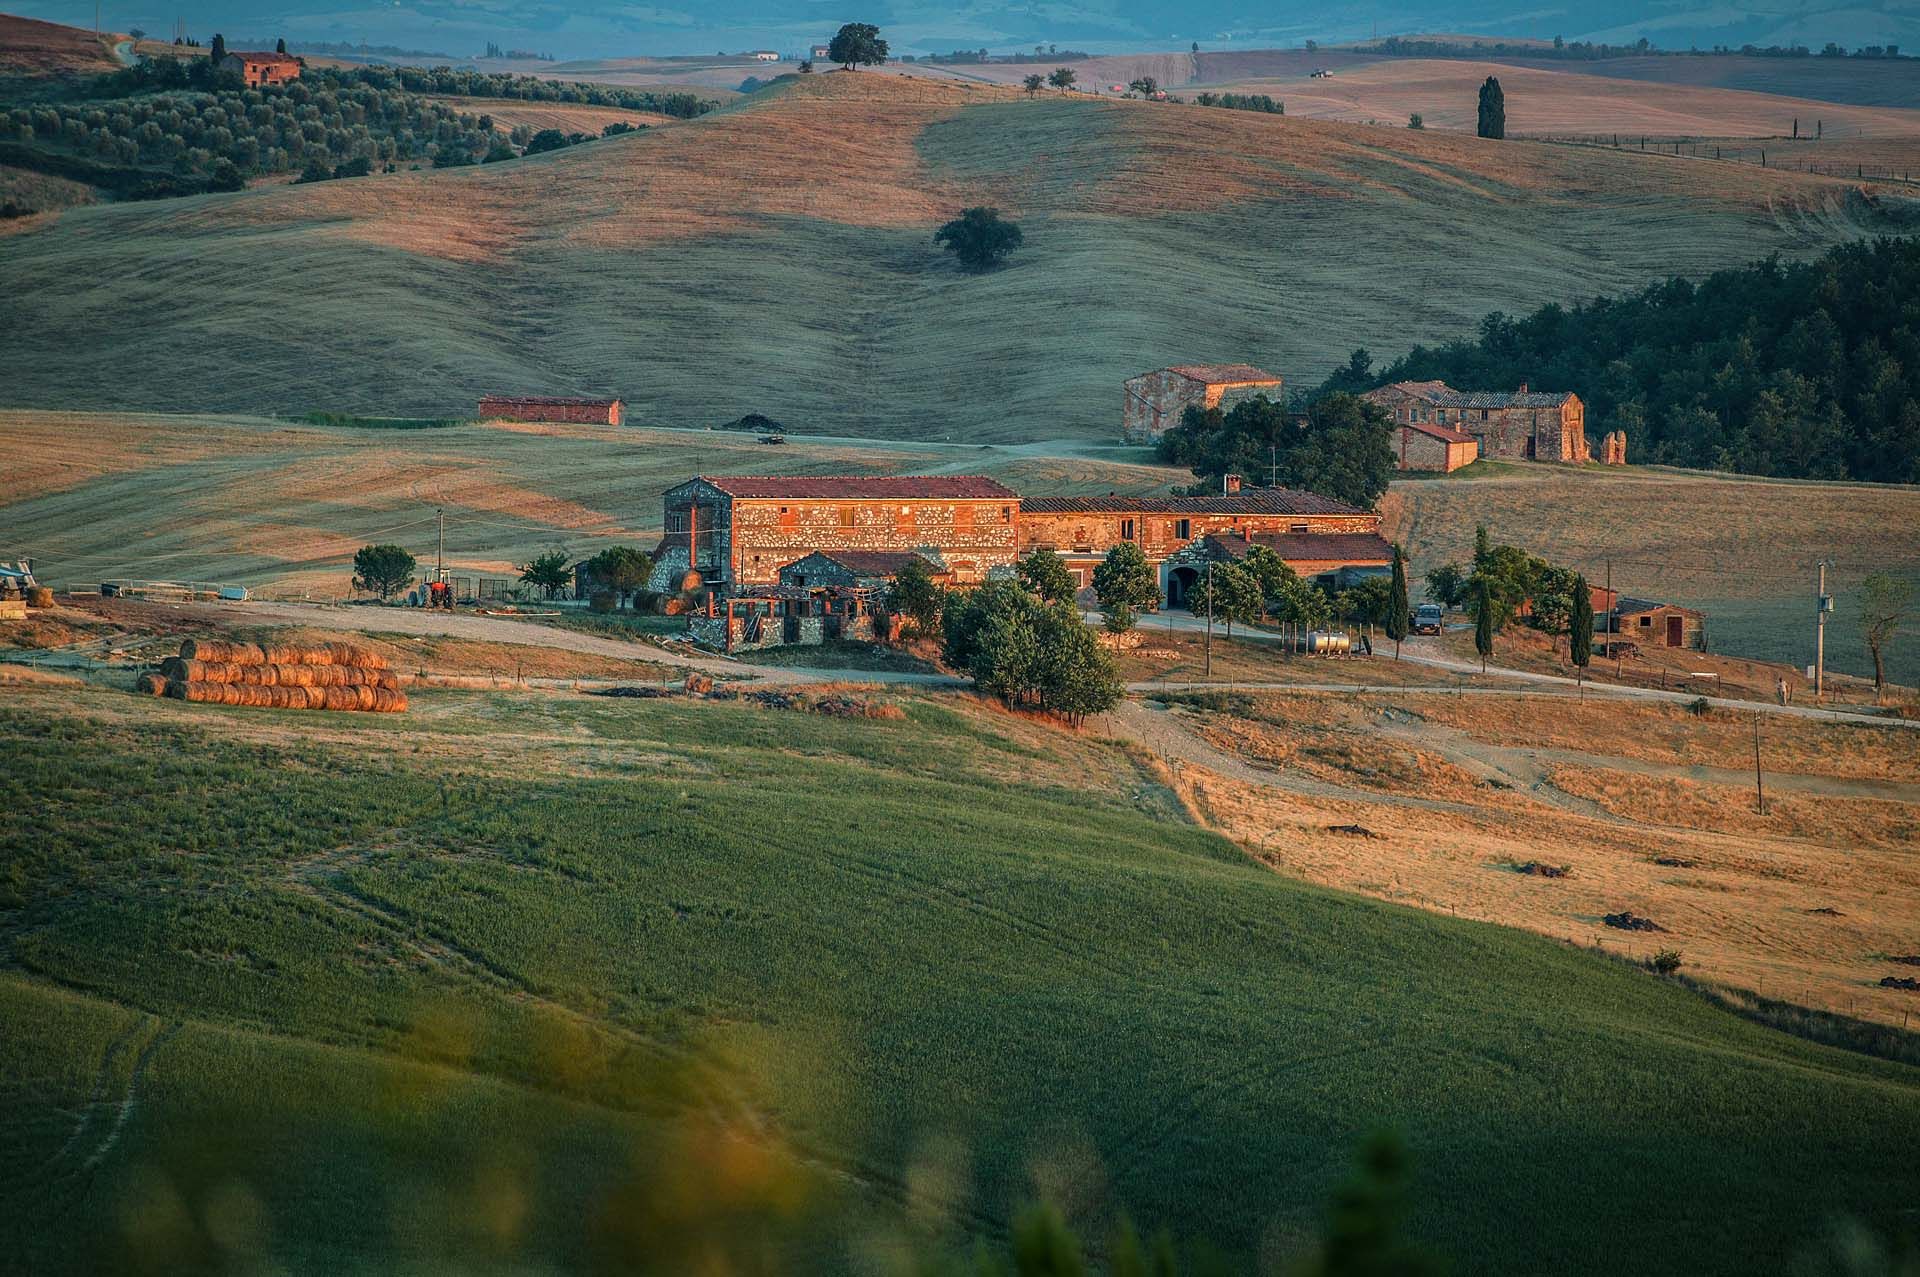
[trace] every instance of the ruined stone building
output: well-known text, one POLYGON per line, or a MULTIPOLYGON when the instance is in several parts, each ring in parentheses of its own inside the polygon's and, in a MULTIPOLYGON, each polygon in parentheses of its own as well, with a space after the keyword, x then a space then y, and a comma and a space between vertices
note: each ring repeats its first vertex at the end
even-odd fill
MULTIPOLYGON (((844 554, 918 553, 939 564, 955 584, 978 584, 995 567, 1011 567, 1016 554, 1019 496, 996 481, 982 476, 699 476, 666 491, 664 502, 665 534, 655 553, 654 590, 678 590, 693 572, 702 586, 725 594, 778 585, 782 570, 816 553, 837 559, 844 554)), ((852 573, 872 572, 875 560, 860 558, 841 566, 852 573)))
POLYGON ((1578 396, 1570 392, 1533 392, 1524 384, 1515 392, 1460 392, 1439 381, 1395 383, 1366 393, 1363 398, 1384 408, 1396 424, 1425 424, 1453 429, 1475 440, 1480 458, 1584 463, 1592 458, 1584 429, 1584 407, 1578 396))
POLYGON ((1356 551, 1372 557, 1381 519, 1380 515, 1311 493, 1284 489, 1243 489, 1237 492, 1185 497, 1029 497, 1020 502, 1020 554, 1044 548, 1060 555, 1082 588, 1091 585, 1092 573, 1114 546, 1126 540, 1138 545, 1151 563, 1162 566, 1162 589, 1171 605, 1179 605, 1192 576, 1168 572, 1165 563, 1198 538, 1213 536, 1238 540, 1267 534, 1287 537, 1287 554, 1298 554, 1303 575, 1320 575, 1328 561, 1356 551), (1370 534, 1373 540, 1364 544, 1340 539, 1355 534, 1370 534))
POLYGON ((1228 409, 1242 401, 1262 394, 1278 403, 1282 392, 1282 378, 1245 364, 1176 366, 1131 377, 1124 382, 1122 436, 1125 443, 1152 444, 1168 429, 1179 424, 1187 407, 1228 409))
POLYGON ((487 420, 589 424, 620 426, 624 420, 624 405, 620 399, 487 394, 478 402, 478 417, 487 420))

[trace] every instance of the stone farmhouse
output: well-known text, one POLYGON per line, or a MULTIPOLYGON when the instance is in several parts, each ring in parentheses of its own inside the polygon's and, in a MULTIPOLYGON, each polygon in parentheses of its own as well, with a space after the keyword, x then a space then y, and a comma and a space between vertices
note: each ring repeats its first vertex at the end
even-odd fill
POLYGON ((588 424, 621 426, 624 420, 624 404, 619 398, 589 398, 487 394, 478 402, 478 416, 484 420, 588 424))
POLYGON ((689 626, 695 636, 725 649, 883 636, 874 606, 905 563, 919 556, 941 583, 965 587, 1011 571, 1019 558, 1039 548, 1058 553, 1084 592, 1108 551, 1122 542, 1135 543, 1160 571, 1162 592, 1180 606, 1209 556, 1232 561, 1259 543, 1274 549, 1302 575, 1340 587, 1360 576, 1389 570, 1391 549, 1379 535, 1380 515, 1309 493, 1278 489, 1245 489, 1198 497, 1021 497, 994 480, 980 476, 698 476, 668 490, 663 498, 665 533, 655 551, 651 590, 693 597, 689 626))
POLYGON ((1707 647, 1707 617, 1704 612, 1674 604, 1623 596, 1617 599, 1614 607, 1596 617, 1596 628, 1608 642, 1625 642, 1639 646, 1678 648, 1705 651, 1707 647))
POLYGON ((1282 388, 1282 378, 1246 364, 1175 366, 1129 378, 1124 382, 1122 441, 1135 444, 1152 444, 1168 429, 1179 424, 1187 407, 1228 409, 1240 401, 1263 395, 1278 401, 1282 388))
POLYGON ((780 570, 819 551, 832 557, 847 552, 921 553, 943 565, 955 584, 979 583, 996 567, 1010 567, 1015 559, 1018 495, 994 480, 980 476, 699 476, 666 491, 664 502, 665 534, 655 554, 654 590, 674 590, 692 572, 704 586, 726 595, 779 584, 780 570))
POLYGON ((303 68, 298 59, 290 55, 273 52, 235 52, 229 51, 221 62, 221 70, 238 73, 247 88, 271 87, 288 84, 300 77, 303 68))
MULTIPOLYGON (((1578 396, 1570 392, 1533 392, 1523 383, 1516 392, 1468 392, 1455 390, 1441 381, 1396 383, 1367 392, 1363 398, 1384 408, 1396 424, 1448 427, 1475 440, 1480 458, 1586 463, 1592 457, 1584 429, 1584 406, 1578 396)), ((1624 439, 1619 453, 1624 459, 1624 439)))

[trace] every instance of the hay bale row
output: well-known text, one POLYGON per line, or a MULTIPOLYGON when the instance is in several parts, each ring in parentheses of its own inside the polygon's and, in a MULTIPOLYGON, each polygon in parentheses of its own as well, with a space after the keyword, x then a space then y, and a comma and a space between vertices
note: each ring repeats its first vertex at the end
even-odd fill
POLYGON ((365 685, 333 686, 271 685, 167 680, 167 695, 187 702, 289 709, 306 709, 392 713, 406 711, 408 704, 405 694, 396 690, 365 685))
POLYGON ((147 673, 140 676, 136 681, 135 688, 139 693, 155 696, 166 696, 168 689, 169 679, 159 674, 147 673))
POLYGON ((340 665, 278 664, 246 664, 234 662, 217 662, 171 657, 161 663, 160 673, 172 681, 245 684, 269 686, 369 686, 394 690, 399 688, 398 676, 390 670, 340 665))
POLYGON ((387 669, 390 665, 386 658, 367 648, 340 642, 306 645, 256 644, 207 639, 188 639, 181 644, 179 655, 184 660, 221 664, 300 666, 337 666, 364 669, 387 669))

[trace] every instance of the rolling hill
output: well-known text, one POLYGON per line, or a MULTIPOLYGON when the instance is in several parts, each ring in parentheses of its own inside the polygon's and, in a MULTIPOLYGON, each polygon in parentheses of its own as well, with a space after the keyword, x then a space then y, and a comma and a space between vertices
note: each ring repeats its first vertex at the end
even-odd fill
POLYGON ((465 411, 484 389, 621 392, 633 421, 702 426, 761 411, 795 428, 883 437, 999 441, 1113 434, 1122 377, 1169 362, 1237 359, 1313 382, 1356 345, 1384 352, 1462 334, 1488 309, 1518 310, 1782 252, 1791 255, 1908 223, 1905 196, 1857 184, 1714 162, 1151 104, 1023 95, 996 87, 839 72, 796 81, 689 124, 498 165, 77 210, 11 239, 0 263, 0 288, 18 301, 16 337, 0 350, 0 377, 16 405, 284 412, 324 408, 425 416, 465 411), (930 232, 961 206, 994 203, 1024 224, 1028 244, 1007 268, 979 277, 960 274, 935 251, 930 232))

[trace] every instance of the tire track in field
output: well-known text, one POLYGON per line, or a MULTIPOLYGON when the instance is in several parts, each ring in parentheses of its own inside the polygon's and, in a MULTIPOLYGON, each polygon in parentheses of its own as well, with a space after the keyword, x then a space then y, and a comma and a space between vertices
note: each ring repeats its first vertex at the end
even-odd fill
POLYGON ((117 1107, 113 1121, 104 1138, 80 1167, 81 1172, 93 1171, 110 1154, 119 1141, 125 1127, 138 1106, 141 1087, 154 1055, 182 1029, 182 1022, 176 1021, 167 1025, 147 1041, 139 1053, 129 1076, 126 1092, 117 1107))

